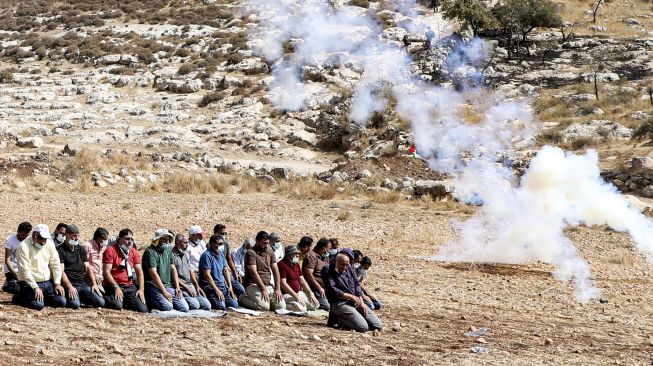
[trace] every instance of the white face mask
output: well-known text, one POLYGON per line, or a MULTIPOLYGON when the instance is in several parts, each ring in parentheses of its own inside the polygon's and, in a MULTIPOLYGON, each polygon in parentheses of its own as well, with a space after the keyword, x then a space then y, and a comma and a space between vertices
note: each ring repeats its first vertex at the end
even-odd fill
POLYGON ((356 269, 360 268, 360 263, 357 263, 353 264, 353 267, 356 269))
POLYGON ((275 250, 279 249, 281 247, 281 243, 279 242, 275 242, 272 246, 275 250))
POLYGON ((46 244, 39 244, 35 242, 34 241, 34 245, 37 249, 38 250, 42 249, 45 245, 46 244))
POLYGON ((62 242, 65 241, 66 238, 64 234, 58 234, 57 237, 56 236, 58 242, 62 242))
POLYGON ((217 249, 219 250, 217 251, 221 253, 224 252, 225 248, 225 246, 223 245, 219 245, 217 249))
POLYGON ((331 249, 329 252, 330 255, 336 255, 338 253, 338 249, 331 249))
POLYGON ((291 259, 291 263, 295 264, 299 263, 299 259, 298 257, 294 257, 291 259))
POLYGON ((68 241, 70 245, 74 247, 78 245, 79 243, 79 241, 74 240, 70 240, 68 241))
POLYGON ((102 241, 100 244, 105 247, 108 246, 109 242, 108 238, 107 240, 102 241))

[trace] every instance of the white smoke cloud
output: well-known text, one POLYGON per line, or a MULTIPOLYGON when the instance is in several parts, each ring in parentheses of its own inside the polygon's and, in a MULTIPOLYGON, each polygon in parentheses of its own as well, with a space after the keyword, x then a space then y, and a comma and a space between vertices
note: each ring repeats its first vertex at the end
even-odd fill
MULTIPOLYGON (((301 66, 307 64, 321 66, 337 63, 353 65, 362 71, 359 82, 355 84, 349 118, 363 126, 373 113, 385 110, 390 95, 397 101, 396 110, 400 117, 411 121, 417 151, 425 158, 432 169, 448 173, 454 181, 456 197, 461 201, 482 205, 477 215, 459 225, 459 240, 445 244, 433 260, 508 263, 544 262, 554 265, 554 277, 562 281, 572 281, 577 301, 586 302, 599 296, 600 292, 592 278, 589 265, 563 232, 566 227, 580 225, 607 225, 615 230, 629 233, 640 251, 653 261, 653 224, 624 200, 612 185, 604 183, 599 174, 597 153, 590 151, 583 155, 566 154, 558 148, 546 147, 539 151, 521 180, 502 162, 505 155, 532 142, 537 131, 531 107, 526 102, 505 100, 502 96, 478 89, 482 82, 481 69, 490 52, 490 45, 479 39, 457 45, 442 66, 458 88, 427 84, 410 75, 410 56, 396 46, 382 41, 382 30, 363 8, 346 6, 336 9, 323 0, 248 0, 247 7, 258 16, 260 27, 252 36, 259 54, 271 61, 278 60, 273 68, 274 82, 271 86, 276 108, 298 111, 307 105, 300 77, 301 66), (293 40, 295 47, 293 58, 283 58, 283 42, 293 40), (471 107, 481 118, 473 123, 467 122, 462 113, 471 107)), ((396 23, 411 31, 422 32, 425 21, 416 14, 414 0, 395 0, 394 5, 404 19, 396 23)))

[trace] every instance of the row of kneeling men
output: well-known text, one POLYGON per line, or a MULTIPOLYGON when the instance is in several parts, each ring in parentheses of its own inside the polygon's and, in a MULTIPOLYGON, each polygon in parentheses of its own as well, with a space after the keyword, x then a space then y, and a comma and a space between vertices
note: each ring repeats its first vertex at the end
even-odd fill
POLYGON ((382 329, 383 325, 375 313, 382 305, 364 286, 372 261, 359 251, 340 247, 337 239, 319 239, 314 246, 312 237, 303 236, 297 245, 282 246, 279 234, 261 231, 234 250, 230 250, 226 225, 216 224, 207 244, 204 239, 208 234, 198 225, 191 226, 186 234, 176 234, 165 228, 156 230, 149 246, 140 255, 136 247, 133 232, 127 228, 121 230, 116 237, 111 238, 107 229, 100 227, 96 229, 91 240, 81 243, 78 225, 60 223, 52 234, 46 224, 33 225, 25 221, 5 241, 5 281, 2 291, 13 293, 13 303, 39 310, 47 306, 77 308, 83 306, 133 310, 138 312, 178 310, 184 312, 197 309, 227 309, 242 307, 254 310, 272 310, 311 311, 319 309, 329 311, 328 326, 361 331, 382 329))

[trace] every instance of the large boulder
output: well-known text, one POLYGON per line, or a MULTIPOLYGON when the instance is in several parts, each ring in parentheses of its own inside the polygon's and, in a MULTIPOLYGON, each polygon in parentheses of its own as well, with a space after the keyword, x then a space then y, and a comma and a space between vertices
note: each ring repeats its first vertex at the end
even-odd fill
POLYGON ((424 180, 417 180, 413 186, 414 194, 419 197, 425 195, 430 195, 433 199, 438 200, 442 199, 448 196, 453 190, 453 186, 450 182, 446 181, 424 180))
POLYGON ((21 138, 16 141, 16 145, 19 147, 26 148, 39 148, 43 146, 43 142, 42 138, 36 136, 32 136, 34 137, 21 138))
POLYGON ((197 79, 191 80, 179 80, 157 81, 157 90, 162 91, 166 91, 174 93, 193 93, 197 92, 201 90, 203 84, 201 80, 197 79))
POLYGON ((300 147, 313 146, 319 141, 316 134, 309 132, 305 130, 292 130, 288 136, 288 143, 294 144, 300 146, 300 147))
POLYGON ((604 138, 609 139, 631 139, 633 131, 629 128, 615 122, 607 120, 591 120, 583 123, 574 123, 562 131, 561 135, 564 141, 574 140, 583 138, 596 139, 604 138))

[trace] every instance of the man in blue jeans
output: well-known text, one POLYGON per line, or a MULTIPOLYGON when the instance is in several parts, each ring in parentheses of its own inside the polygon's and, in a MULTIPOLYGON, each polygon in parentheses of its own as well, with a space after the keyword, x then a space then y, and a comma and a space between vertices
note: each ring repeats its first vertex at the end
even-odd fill
POLYGON ((190 270, 190 260, 188 248, 189 244, 188 238, 183 234, 177 234, 175 237, 175 245, 173 249, 174 260, 173 262, 176 268, 179 280, 180 287, 183 293, 184 298, 188 304, 190 310, 195 310, 199 309, 206 310, 211 310, 211 304, 206 297, 204 292, 199 285, 197 277, 194 272, 190 270))
POLYGON ((200 282, 200 286, 215 309, 225 310, 229 307, 239 307, 232 288, 230 272, 225 256, 222 254, 224 250, 224 243, 222 236, 214 234, 210 237, 208 250, 204 252, 200 258, 199 266, 200 282))
POLYGON ((64 243, 57 247, 62 273, 62 283, 66 291, 67 307, 75 309, 79 309, 82 304, 93 307, 102 307, 106 304, 98 287, 94 273, 88 261, 86 253, 79 244, 79 229, 75 224, 67 225, 64 243))
POLYGON ((142 263, 144 269, 145 289, 145 297, 147 305, 152 309, 164 311, 168 311, 173 309, 184 312, 189 312, 189 306, 184 297, 179 285, 179 281, 171 248, 167 244, 171 242, 172 236, 167 229, 157 229, 150 245, 144 252, 142 263))
POLYGON ((58 255, 54 243, 50 237, 49 228, 44 224, 40 224, 33 228, 32 235, 20 243, 16 254, 18 266, 19 291, 13 297, 12 302, 32 309, 41 310, 46 306, 57 307, 63 307, 67 304, 61 284, 61 270, 58 255))

